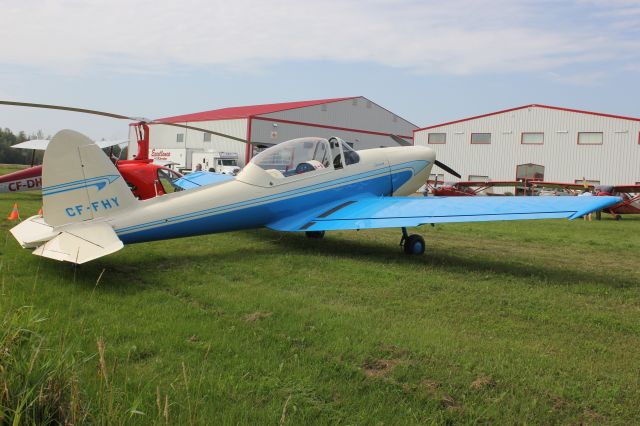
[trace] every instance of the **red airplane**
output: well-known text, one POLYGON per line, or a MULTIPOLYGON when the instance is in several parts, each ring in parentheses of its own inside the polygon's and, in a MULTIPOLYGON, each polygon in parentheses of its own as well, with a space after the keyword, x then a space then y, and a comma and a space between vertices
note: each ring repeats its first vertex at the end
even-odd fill
MULTIPOLYGON (((474 181, 446 182, 430 181, 432 180, 426 182, 427 190, 436 196, 474 196, 492 187, 516 187, 522 185, 524 182, 516 181, 488 181, 484 182, 474 181)), ((502 195, 500 194, 486 194, 489 195, 502 195)))
POLYGON ((601 185, 596 188, 598 196, 616 195, 622 197, 623 201, 622 202, 607 209, 608 213, 612 214, 616 220, 621 219, 621 214, 640 214, 640 184, 636 184, 632 185, 621 185, 609 186, 601 185))
POLYGON ((522 181, 489 181, 485 182, 469 181, 441 183, 431 180, 425 183, 428 191, 437 196, 474 196, 491 187, 514 187, 525 195, 578 195, 584 191, 592 192, 597 196, 617 196, 622 198, 621 202, 608 208, 604 211, 612 215, 616 220, 620 219, 622 214, 640 214, 640 184, 620 185, 611 186, 607 185, 593 185, 586 182, 580 183, 551 182, 534 180, 522 181))
MULTIPOLYGON (((178 188, 171 183, 183 175, 167 167, 155 164, 149 157, 149 129, 146 123, 141 122, 133 125, 136 131, 138 144, 138 153, 133 160, 120 160, 112 155, 111 157, 136 198, 141 199, 147 199, 173 192, 178 188)), ((41 176, 43 166, 39 165, 27 169, 14 172, 0 177, 0 193, 18 192, 36 190, 41 188, 42 181, 41 176)), ((49 141, 45 140, 31 140, 12 146, 17 148, 45 150, 49 141)), ((112 147, 127 141, 99 141, 98 145, 103 148, 112 147)))
POLYGON ((42 166, 38 165, 27 169, 21 170, 0 176, 0 193, 18 192, 35 190, 41 188, 42 181, 41 177, 42 171, 42 166))
POLYGON ((574 195, 584 191, 594 192, 596 196, 607 196, 614 195, 622 198, 621 202, 606 209, 604 211, 610 214, 617 220, 621 219, 621 214, 640 214, 640 184, 616 185, 594 185, 586 183, 570 183, 554 182, 532 181, 531 183, 534 187, 553 188, 560 188, 574 195))

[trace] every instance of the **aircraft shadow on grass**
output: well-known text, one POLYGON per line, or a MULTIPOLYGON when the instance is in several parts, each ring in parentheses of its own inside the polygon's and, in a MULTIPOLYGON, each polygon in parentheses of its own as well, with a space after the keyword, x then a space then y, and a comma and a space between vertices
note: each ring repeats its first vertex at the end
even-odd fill
MULTIPOLYGON (((242 237, 255 240, 264 245, 250 248, 250 254, 253 259, 285 252, 306 255, 328 255, 346 259, 367 261, 410 268, 427 265, 452 273, 470 273, 495 274, 538 280, 540 285, 580 285, 586 283, 594 283, 611 288, 629 288, 640 287, 640 283, 631 276, 612 280, 610 275, 596 270, 587 271, 559 266, 540 264, 522 265, 496 259, 478 258, 455 254, 437 247, 429 247, 426 256, 403 256, 399 246, 396 257, 389 250, 389 244, 365 240, 350 240, 331 235, 321 240, 311 240, 300 234, 281 234, 266 230, 242 231, 242 237)), ((95 263, 78 266, 44 261, 40 265, 41 273, 63 276, 66 282, 89 291, 103 291, 127 294, 164 287, 163 276, 172 270, 197 268, 201 273, 200 278, 211 278, 211 284, 215 285, 215 277, 220 275, 219 265, 246 262, 247 246, 231 246, 215 253, 207 251, 205 243, 197 253, 172 251, 170 256, 165 253, 156 253, 154 249, 146 257, 128 256, 106 257, 95 263), (103 269, 105 273, 96 287, 96 282, 103 269)))
MULTIPOLYGON (((606 287, 619 288, 640 287, 640 281, 631 277, 612 280, 611 275, 602 270, 596 270, 587 271, 559 266, 539 264, 524 265, 511 263, 495 259, 478 258, 453 254, 449 251, 427 246, 426 256, 401 256, 401 251, 398 247, 398 256, 393 256, 389 251, 388 244, 364 240, 349 240, 334 236, 330 236, 320 241, 311 241, 302 235, 284 234, 279 239, 277 234, 267 231, 259 231, 254 233, 246 233, 251 237, 263 240, 268 239, 290 251, 306 254, 315 254, 330 255, 357 260, 377 261, 382 264, 390 264, 402 266, 413 265, 428 265, 456 273, 474 272, 503 274, 521 278, 535 278, 539 280, 541 285, 549 285, 580 284, 597 282, 606 287)), ((508 253, 504 257, 509 258, 508 253)))

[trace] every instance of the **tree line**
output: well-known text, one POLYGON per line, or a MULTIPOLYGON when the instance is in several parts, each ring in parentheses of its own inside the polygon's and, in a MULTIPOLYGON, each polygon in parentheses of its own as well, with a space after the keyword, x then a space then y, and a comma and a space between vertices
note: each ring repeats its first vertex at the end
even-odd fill
POLYGON ((12 145, 32 139, 47 139, 40 130, 37 134, 29 135, 22 131, 15 135, 9 128, 0 129, 0 163, 5 164, 28 164, 42 164, 43 151, 36 151, 35 156, 32 150, 19 149, 11 148, 12 145))

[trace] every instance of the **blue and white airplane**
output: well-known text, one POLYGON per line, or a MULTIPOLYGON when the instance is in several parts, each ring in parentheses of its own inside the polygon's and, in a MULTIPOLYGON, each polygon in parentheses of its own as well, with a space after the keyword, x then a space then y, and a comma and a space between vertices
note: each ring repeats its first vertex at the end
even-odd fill
POLYGON ((354 151, 340 139, 302 138, 278 144, 260 153, 232 180, 140 201, 134 197, 114 165, 99 147, 86 136, 71 130, 64 130, 56 134, 45 152, 43 166, 43 216, 33 216, 10 230, 23 248, 32 248, 35 255, 81 264, 120 250, 126 244, 263 227, 285 232, 304 232, 310 237, 322 237, 325 231, 394 227, 402 230, 401 242, 407 254, 422 254, 425 250, 425 240, 420 235, 408 235, 405 228, 434 223, 561 218, 572 219, 619 202, 617 197, 410 197, 427 179, 436 160, 434 149, 415 146, 354 151))

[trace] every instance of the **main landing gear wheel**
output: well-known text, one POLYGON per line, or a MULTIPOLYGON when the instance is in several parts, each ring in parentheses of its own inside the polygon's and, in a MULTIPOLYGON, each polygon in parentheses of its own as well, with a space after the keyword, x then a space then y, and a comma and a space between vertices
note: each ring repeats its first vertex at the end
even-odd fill
POLYGON ((321 239, 324 237, 325 233, 325 231, 306 231, 305 233, 306 237, 316 239, 321 239))
POLYGON ((424 254, 426 246, 423 237, 417 234, 407 235, 406 228, 402 228, 403 234, 400 244, 403 248, 405 254, 412 255, 419 255, 424 254))

